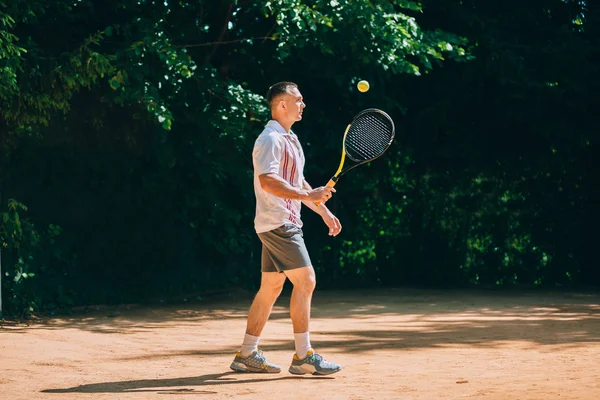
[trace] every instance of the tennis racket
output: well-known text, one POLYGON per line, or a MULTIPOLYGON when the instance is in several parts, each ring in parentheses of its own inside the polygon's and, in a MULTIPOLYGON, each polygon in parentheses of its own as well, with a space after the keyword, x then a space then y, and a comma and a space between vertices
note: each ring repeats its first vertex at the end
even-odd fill
MULTIPOLYGON (((330 179, 326 186, 334 187, 341 175, 358 166, 371 161, 381 156, 390 146, 395 136, 395 127, 393 121, 389 115, 379 109, 371 108, 362 111, 356 115, 352 121, 347 127, 343 139, 343 150, 340 164, 338 169, 334 176, 330 179), (353 164, 344 168, 346 158, 351 160, 353 164)), ((315 205, 320 206, 318 201, 315 205)))

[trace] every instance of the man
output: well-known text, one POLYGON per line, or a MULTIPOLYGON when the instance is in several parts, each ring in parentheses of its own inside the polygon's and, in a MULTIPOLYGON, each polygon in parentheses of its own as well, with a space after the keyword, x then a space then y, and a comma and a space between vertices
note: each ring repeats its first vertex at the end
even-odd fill
POLYGON ((249 310, 246 331, 242 346, 231 365, 231 369, 238 372, 254 372, 277 373, 282 370, 279 366, 269 363, 258 348, 259 338, 287 278, 293 283, 290 305, 290 311, 293 327, 296 351, 289 369, 289 373, 302 375, 307 373, 325 375, 340 371, 341 366, 327 361, 313 350, 310 343, 309 330, 311 301, 316 282, 315 275, 303 238, 300 213, 301 203, 321 215, 332 236, 336 236, 341 230, 340 222, 324 204, 336 190, 329 187, 312 188, 306 181, 303 174, 305 158, 297 136, 291 130, 291 126, 301 119, 305 105, 301 94, 296 84, 289 82, 280 82, 270 87, 267 96, 271 111, 272 118, 257 139, 253 150, 254 184, 256 204, 255 229, 262 243, 261 269, 262 273, 260 288, 249 310))

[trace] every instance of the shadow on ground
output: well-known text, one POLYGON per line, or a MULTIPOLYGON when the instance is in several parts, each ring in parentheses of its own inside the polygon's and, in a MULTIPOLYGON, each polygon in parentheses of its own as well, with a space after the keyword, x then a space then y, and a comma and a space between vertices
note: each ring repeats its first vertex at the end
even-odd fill
POLYGON ((43 393, 122 393, 129 392, 133 393, 142 392, 149 392, 162 393, 166 392, 179 393, 208 394, 213 394, 218 393, 213 391, 199 391, 188 388, 191 386, 197 386, 239 384, 246 385, 250 383, 268 382, 284 380, 321 379, 334 379, 333 377, 311 376, 306 377, 298 376, 280 376, 272 374, 241 374, 233 372, 225 372, 227 373, 212 374, 194 377, 189 377, 166 379, 153 379, 111 382, 106 382, 82 385, 69 388, 59 389, 50 389, 42 390, 43 393), (181 386, 189 387, 185 389, 172 389, 181 386))

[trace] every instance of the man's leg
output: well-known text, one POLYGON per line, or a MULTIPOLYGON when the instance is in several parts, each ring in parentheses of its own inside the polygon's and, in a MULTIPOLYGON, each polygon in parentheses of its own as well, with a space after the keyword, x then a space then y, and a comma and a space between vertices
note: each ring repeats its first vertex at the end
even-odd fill
POLYGON ((311 346, 309 336, 310 316, 312 297, 316 284, 315 272, 312 266, 305 267, 284 271, 288 278, 294 284, 290 304, 290 311, 294 332, 296 351, 289 372, 300 375, 308 373, 319 375, 325 375, 334 373, 341 370, 341 365, 326 361, 323 357, 315 353, 311 346))
POLYGON ((240 352, 238 352, 230 368, 238 372, 264 372, 275 373, 280 372, 280 367, 274 364, 269 363, 258 349, 258 344, 260 335, 269 317, 274 304, 281 292, 286 278, 283 274, 276 272, 262 272, 261 285, 259 290, 255 297, 248 313, 247 326, 246 332, 240 352))
POLYGON ((290 304, 290 315, 292 320, 296 353, 297 358, 304 359, 311 349, 309 329, 310 331, 310 316, 312 296, 316 285, 315 271, 312 266, 285 271, 293 285, 293 289, 290 304))
POLYGON ((290 302, 290 314, 293 325, 294 334, 309 332, 310 320, 310 314, 312 297, 316 284, 315 272, 312 266, 307 267, 294 269, 285 271, 286 276, 289 278, 293 285, 293 289, 290 302))
POLYGON ((259 337, 269 317, 275 302, 281 293, 286 277, 285 275, 278 272, 263 272, 261 279, 261 286, 253 301, 248 313, 246 333, 255 337, 259 337))

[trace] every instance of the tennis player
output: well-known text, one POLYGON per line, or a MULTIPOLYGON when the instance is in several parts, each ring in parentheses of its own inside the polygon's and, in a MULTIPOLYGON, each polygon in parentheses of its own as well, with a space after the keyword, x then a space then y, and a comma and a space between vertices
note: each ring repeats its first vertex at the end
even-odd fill
POLYGON ((255 229, 262 243, 261 269, 262 273, 260 288, 249 310, 245 338, 230 367, 237 372, 279 373, 282 368, 267 361, 258 345, 261 333, 270 315, 273 306, 281 292, 286 278, 292 282, 293 288, 290 304, 290 310, 295 342, 295 352, 289 369, 290 373, 300 375, 306 374, 327 375, 341 371, 341 365, 327 361, 313 350, 310 341, 309 330, 311 301, 316 282, 315 273, 303 239, 302 224, 300 213, 302 204, 319 214, 329 229, 329 235, 336 236, 342 231, 340 222, 325 205, 336 189, 329 187, 320 187, 313 189, 304 178, 303 172, 305 157, 297 135, 291 131, 292 124, 301 120, 305 104, 297 85, 291 82, 280 82, 270 87, 267 95, 272 117, 257 139, 253 150, 254 186, 256 201, 255 229))

